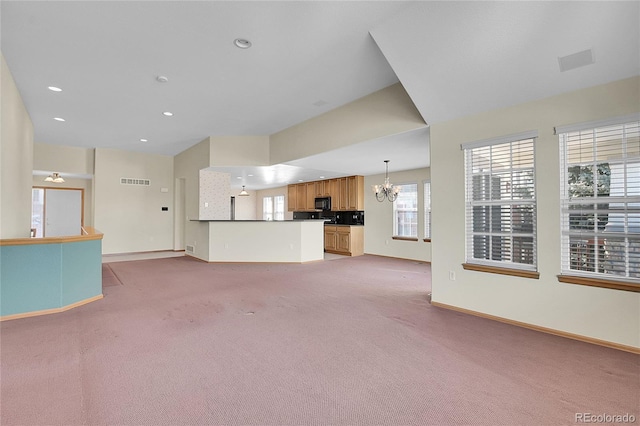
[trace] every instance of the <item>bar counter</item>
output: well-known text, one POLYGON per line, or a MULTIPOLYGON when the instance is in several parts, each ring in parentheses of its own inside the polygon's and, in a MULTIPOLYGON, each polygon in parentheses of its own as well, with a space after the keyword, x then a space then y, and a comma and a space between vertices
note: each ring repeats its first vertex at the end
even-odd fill
POLYGON ((194 220, 206 224, 207 245, 206 250, 201 247, 195 247, 193 252, 186 251, 186 254, 210 262, 263 262, 286 263, 301 263, 324 260, 324 220, 298 220, 276 221, 252 220, 194 220))
POLYGON ((0 239, 0 321, 61 312, 102 298, 102 251, 101 247, 103 234, 90 227, 83 227, 81 235, 59 237, 0 239))

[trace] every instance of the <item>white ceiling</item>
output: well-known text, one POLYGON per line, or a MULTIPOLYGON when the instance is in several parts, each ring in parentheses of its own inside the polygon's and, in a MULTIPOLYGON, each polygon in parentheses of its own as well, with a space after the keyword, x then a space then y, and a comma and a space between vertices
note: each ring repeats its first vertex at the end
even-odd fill
MULTIPOLYGON (((34 124, 36 142, 89 147, 102 147, 174 155, 209 136, 271 134, 398 82, 398 77, 427 123, 435 123, 640 74, 640 2, 567 2, 305 1, 239 1, 85 1, 1 1, 1 47, 34 124), (560 73, 557 57, 592 48, 596 64, 560 73), (252 40, 253 47, 242 51, 232 44, 237 37, 252 40), (46 90, 51 85, 63 88, 61 94, 46 90), (156 82, 157 75, 168 76, 169 83, 156 82), (175 114, 168 119, 161 114, 168 110, 175 114), (55 116, 66 118, 64 124, 53 120, 55 116)), ((277 186, 285 182, 343 175, 384 173, 383 159, 390 159, 391 172, 429 166, 428 129, 363 143, 277 166, 275 172, 262 168, 231 168, 232 177, 243 176, 248 189, 277 186)))

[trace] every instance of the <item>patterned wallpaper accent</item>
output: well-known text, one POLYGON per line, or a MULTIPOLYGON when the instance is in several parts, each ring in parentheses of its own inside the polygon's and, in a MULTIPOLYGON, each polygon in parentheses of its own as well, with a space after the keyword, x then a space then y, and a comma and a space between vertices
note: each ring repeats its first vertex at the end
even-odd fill
POLYGON ((230 184, 230 174, 227 173, 199 170, 199 220, 230 220, 230 199, 231 195, 230 184), (209 205, 205 207, 205 202, 209 205))

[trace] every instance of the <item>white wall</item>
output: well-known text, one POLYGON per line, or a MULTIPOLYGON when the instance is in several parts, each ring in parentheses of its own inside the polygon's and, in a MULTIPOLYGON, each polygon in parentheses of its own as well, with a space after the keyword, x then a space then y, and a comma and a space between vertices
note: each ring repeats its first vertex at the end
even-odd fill
POLYGON ((64 183, 56 184, 43 181, 46 176, 34 175, 32 183, 33 187, 54 188, 52 189, 61 188, 65 188, 84 189, 84 202, 83 206, 84 212, 84 220, 83 222, 84 226, 94 227, 94 221, 92 201, 93 193, 93 184, 92 179, 85 179, 64 177, 65 181, 64 183))
POLYGON ((210 139, 210 166, 258 166, 269 165, 269 153, 270 147, 269 136, 212 136, 210 139))
POLYGON ((291 221, 287 222, 277 221, 266 222, 262 221, 250 222, 240 222, 226 221, 224 222, 209 222, 210 236, 209 261, 218 262, 222 261, 233 262, 305 262, 322 260, 324 255, 323 242, 324 232, 323 223, 316 221, 291 221))
POLYGON ((378 202, 371 190, 371 186, 375 184, 383 184, 385 174, 366 176, 364 182, 365 196, 365 242, 364 249, 365 253, 391 257, 395 257, 430 262, 431 258, 431 243, 424 241, 424 181, 430 179, 430 172, 429 168, 389 173, 390 180, 395 186, 415 182, 418 186, 418 241, 393 240, 393 204, 388 201, 378 202))
POLYGON ((558 137, 553 134, 554 126, 595 120, 630 114, 639 111, 640 77, 628 79, 448 122, 431 124, 432 238, 432 301, 508 319, 629 346, 640 347, 640 293, 561 283, 557 279, 560 269, 560 190, 558 137), (535 129, 540 133, 536 145, 536 180, 538 200, 538 260, 539 280, 463 270, 461 265, 465 262, 465 208, 463 154, 460 148, 461 143, 518 133, 535 129), (449 281, 449 271, 454 271, 456 281, 449 281))
POLYGON ((31 195, 33 160, 33 142, 34 132, 33 125, 14 80, 3 55, 0 53, 0 148, 0 239, 19 238, 30 237, 31 219, 31 195))
POLYGON ((104 235, 102 247, 104 254, 167 250, 173 249, 173 193, 174 189, 173 168, 173 158, 169 156, 141 153, 101 148, 95 148, 95 166, 94 191, 95 199, 94 224, 104 235), (147 179, 151 182, 150 186, 124 185, 120 183, 120 177, 147 179), (161 207, 168 207, 168 211, 162 211, 161 207), (167 192, 162 192, 161 188, 166 188, 167 192))
POLYGON ((84 226, 94 226, 93 205, 93 181, 95 149, 39 143, 34 143, 33 166, 33 171, 60 172, 66 182, 61 184, 52 184, 43 180, 47 176, 34 175, 32 185, 40 187, 63 188, 79 188, 84 189, 84 226), (82 176, 82 178, 74 177, 74 175, 82 176))
POLYGON ((210 138, 205 138, 204 140, 179 154, 173 158, 175 179, 184 179, 185 218, 184 229, 184 237, 185 245, 190 246, 194 248, 194 252, 189 254, 204 260, 208 259, 209 245, 209 230, 208 223, 193 221, 199 219, 199 196, 200 170, 209 167, 210 151, 210 138))
POLYGON ((232 191, 232 195, 235 196, 235 220, 259 220, 263 217, 256 217, 257 205, 258 203, 262 204, 262 199, 258 200, 256 196, 258 191, 247 190, 250 196, 238 196, 238 191, 232 191))
POLYGON ((281 195, 285 197, 284 205, 285 209, 284 220, 293 220, 293 212, 287 211, 288 199, 288 189, 285 185, 284 187, 270 188, 271 189, 260 190, 256 192, 255 212, 255 216, 257 220, 262 220, 263 216, 263 197, 273 197, 281 195))
POLYGON ((78 147, 57 145, 41 143, 34 143, 34 150, 33 171, 59 172, 63 175, 70 174, 89 176, 94 175, 94 158, 95 154, 94 149, 78 147))
POLYGON ((293 126, 270 136, 270 162, 281 163, 302 158, 356 143, 426 127, 425 123, 400 82, 386 88, 293 126))

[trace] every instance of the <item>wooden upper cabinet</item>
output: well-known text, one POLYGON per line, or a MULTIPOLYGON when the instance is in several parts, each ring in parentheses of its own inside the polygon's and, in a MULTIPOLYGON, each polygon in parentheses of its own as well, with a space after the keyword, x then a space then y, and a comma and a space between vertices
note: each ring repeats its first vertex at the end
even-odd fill
POLYGON ((357 211, 364 210, 364 176, 352 176, 347 178, 347 206, 346 210, 357 211))
POLYGON ((331 211, 340 211, 340 200, 339 181, 340 180, 336 179, 329 180, 331 203, 331 211))
POLYGON ((329 197, 331 196, 330 191, 330 180, 323 180, 321 181, 316 181, 315 184, 315 189, 316 197, 329 197))
POLYGON ((338 196, 339 202, 339 206, 338 210, 344 211, 345 210, 349 210, 348 205, 348 191, 347 178, 338 178, 338 182, 339 192, 338 196))
POLYGON ((288 185, 287 196, 287 205, 288 211, 295 211, 297 206, 296 204, 297 196, 297 185, 288 185))
POLYGON ((364 176, 352 176, 348 177, 288 185, 288 200, 287 205, 289 211, 315 211, 315 197, 331 197, 332 211, 360 211, 364 210, 364 176))
POLYGON ((303 185, 307 186, 306 187, 306 210, 315 210, 316 185, 316 182, 310 182, 303 185))
POLYGON ((297 184, 296 187, 296 211, 302 211, 306 210, 307 204, 306 190, 307 188, 305 184, 297 184))

